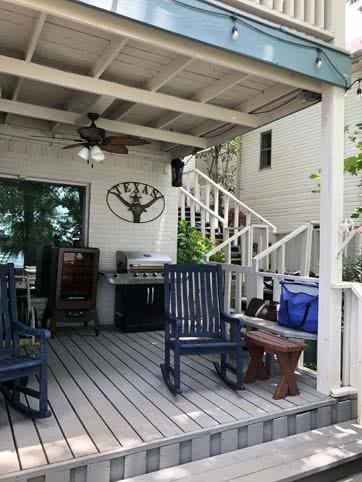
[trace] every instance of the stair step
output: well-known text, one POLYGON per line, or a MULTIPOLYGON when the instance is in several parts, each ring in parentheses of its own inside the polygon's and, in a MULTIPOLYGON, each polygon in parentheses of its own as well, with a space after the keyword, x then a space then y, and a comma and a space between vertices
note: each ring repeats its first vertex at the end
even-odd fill
POLYGON ((241 482, 285 482, 308 479, 321 481, 336 480, 330 477, 330 471, 362 456, 362 446, 360 442, 362 435, 362 427, 357 425, 353 422, 345 422, 340 424, 326 427, 249 447, 184 464, 179 468, 172 467, 140 476, 125 479, 124 482, 146 482, 186 480, 192 482, 215 480, 222 482, 233 480, 241 482))

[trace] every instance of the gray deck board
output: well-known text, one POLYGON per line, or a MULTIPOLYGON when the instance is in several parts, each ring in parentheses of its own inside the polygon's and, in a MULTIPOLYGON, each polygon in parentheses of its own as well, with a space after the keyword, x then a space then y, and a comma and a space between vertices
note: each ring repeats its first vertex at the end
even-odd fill
MULTIPOLYGON (((51 417, 40 420, 35 420, 35 423, 38 434, 42 442, 43 448, 49 463, 53 463, 60 462, 64 460, 72 459, 73 455, 67 442, 58 424, 56 417, 51 417)), ((32 397, 28 397, 28 403, 32 408, 36 408, 37 402, 32 397)), ((34 379, 30 379, 29 383, 29 387, 33 388, 37 388, 37 383, 34 379)))
MULTIPOLYGON (((238 393, 230 391, 224 384, 220 385, 220 380, 213 368, 213 364, 201 357, 184 357, 182 361, 183 365, 182 370, 183 372, 196 377, 198 381, 202 383, 204 387, 209 387, 212 385, 216 384, 218 388, 218 393, 225 395, 228 400, 232 400, 234 404, 244 403, 244 399, 250 402, 254 405, 254 412, 256 407, 266 413, 270 413, 279 411, 278 401, 273 400, 269 393, 262 391, 263 396, 260 396, 261 391, 254 388, 252 384, 246 386, 246 390, 238 393)), ((159 335, 155 340, 157 340, 157 345, 153 343, 151 346, 150 350, 155 351, 156 347, 159 355, 161 358, 163 352, 162 343, 163 343, 162 339, 159 335)), ((153 332, 151 335, 155 335, 153 332)))
POLYGON ((79 418, 89 434, 98 450, 99 451, 109 450, 119 446, 118 442, 111 431, 93 405, 87 398, 86 394, 73 378, 73 376, 61 362, 53 348, 53 343, 48 351, 48 356, 50 368, 53 374, 60 384, 69 401, 77 413, 79 418))
POLYGON ((165 469, 154 473, 127 479, 123 482, 154 482, 162 480, 162 482, 202 482, 208 480, 215 482, 272 482, 294 480, 296 475, 300 477, 326 469, 348 457, 360 456, 362 452, 362 427, 350 422, 328 427, 251 447, 187 464, 173 470, 165 469))
POLYGON ((160 373, 159 367, 154 364, 150 363, 149 359, 129 346, 125 343, 120 344, 115 341, 113 337, 105 333, 104 336, 108 340, 98 340, 103 347, 105 347, 113 353, 117 353, 127 364, 131 369, 149 383, 164 397, 171 402, 196 422, 197 425, 204 428, 217 424, 216 421, 200 410, 198 406, 188 401, 184 396, 174 397, 166 386, 160 373))
POLYGON ((4 402, 2 398, 0 398, 0 474, 4 474, 16 471, 20 469, 17 453, 15 445, 12 434, 11 427, 9 422, 7 410, 4 402))
MULTIPOLYGON (((297 377, 302 395, 275 402, 272 397, 274 379, 249 385, 246 390, 236 393, 223 384, 216 374, 210 361, 204 357, 187 357, 182 360, 183 394, 176 397, 169 392, 163 381, 159 366, 163 357, 163 336, 160 332, 150 333, 125 334, 113 329, 105 329, 97 339, 92 330, 72 329, 60 331, 49 346, 49 403, 53 413, 52 418, 34 422, 9 408, 0 399, 0 479, 6 474, 56 464, 63 468, 68 461, 83 457, 94 457, 110 451, 130 450, 129 455, 110 466, 112 472, 117 468, 129 477, 142 472, 143 466, 161 468, 196 459, 204 456, 228 452, 251 443, 263 442, 263 424, 259 422, 270 416, 268 434, 264 433, 264 441, 281 434, 285 434, 288 427, 284 415, 292 410, 306 410, 313 404, 320 401, 321 421, 324 417, 323 407, 330 414, 330 400, 314 390, 314 380, 304 374, 297 377), (155 444, 154 458, 145 455, 144 451, 132 453, 134 449, 145 444, 155 444), (184 437, 185 442, 177 443, 178 437, 184 437), (273 418, 278 419, 273 432, 273 418), (236 429, 235 425, 245 424, 242 428, 236 429), (222 432, 213 433, 221 427, 222 432), (166 438, 168 444, 161 444, 166 438)), ((308 419, 299 418, 297 427, 308 427, 308 419)), ((109 473, 109 463, 94 468, 109 473)), ((60 470, 59 477, 68 477, 68 472, 60 470)), ((79 467, 79 474, 86 473, 79 467)))
MULTIPOLYGON (((103 358, 107 364, 103 373, 107 373, 108 366, 112 367, 128 381, 130 387, 138 391, 142 394, 142 401, 135 400, 134 404, 140 409, 143 408, 145 414, 152 412, 153 414, 154 423, 165 436, 193 430, 197 430, 200 426, 193 422, 173 404, 168 400, 160 395, 152 386, 148 384, 131 369, 111 352, 111 347, 108 343, 109 348, 105 348, 96 340, 92 337, 87 337, 87 341, 81 337, 75 337, 74 339, 78 346, 86 350, 87 348, 92 347, 93 353, 95 352, 103 358)), ((126 388, 124 383, 122 389, 126 388)))

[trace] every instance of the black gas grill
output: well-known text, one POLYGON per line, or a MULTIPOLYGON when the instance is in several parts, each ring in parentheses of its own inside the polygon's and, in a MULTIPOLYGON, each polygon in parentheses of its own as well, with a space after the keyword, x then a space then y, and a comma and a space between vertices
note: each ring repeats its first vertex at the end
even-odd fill
POLYGON ((117 271, 113 274, 107 276, 108 281, 116 285, 115 316, 115 324, 124 331, 131 332, 163 329, 164 325, 163 315, 164 309, 164 282, 163 278, 164 266, 167 263, 171 263, 171 258, 156 252, 119 251, 116 253, 117 271))

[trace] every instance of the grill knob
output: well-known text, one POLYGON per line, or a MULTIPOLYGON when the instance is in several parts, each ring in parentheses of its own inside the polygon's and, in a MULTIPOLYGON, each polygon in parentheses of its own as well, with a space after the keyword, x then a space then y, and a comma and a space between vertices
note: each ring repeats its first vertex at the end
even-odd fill
POLYGON ((153 274, 153 277, 157 277, 158 275, 157 271, 156 273, 155 271, 153 274))
POLYGON ((145 277, 148 277, 148 273, 143 273, 144 278, 145 277))

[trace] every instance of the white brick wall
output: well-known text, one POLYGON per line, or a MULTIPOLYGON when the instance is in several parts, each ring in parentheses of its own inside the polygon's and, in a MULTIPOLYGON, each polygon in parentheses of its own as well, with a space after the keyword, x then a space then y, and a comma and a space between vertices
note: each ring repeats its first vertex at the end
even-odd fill
MULTIPOLYGON (((168 161, 164 160, 161 153, 133 154, 118 157, 108 154, 105 162, 91 169, 84 161, 77 157, 76 151, 65 151, 40 143, 17 140, 1 139, 0 144, 0 175, 16 175, 45 180, 87 184, 89 191, 89 246, 100 248, 100 270, 111 270, 115 268, 115 250, 156 250, 171 256, 174 261, 176 257, 177 229, 177 189, 171 187, 168 161), (115 216, 108 208, 106 202, 106 191, 115 184, 124 181, 140 181, 154 186, 164 194, 166 203, 165 211, 161 217, 151 223, 139 224, 125 222, 115 216)), ((99 281, 97 304, 100 318, 102 323, 113 321, 114 297, 114 288, 103 281, 99 281)))

